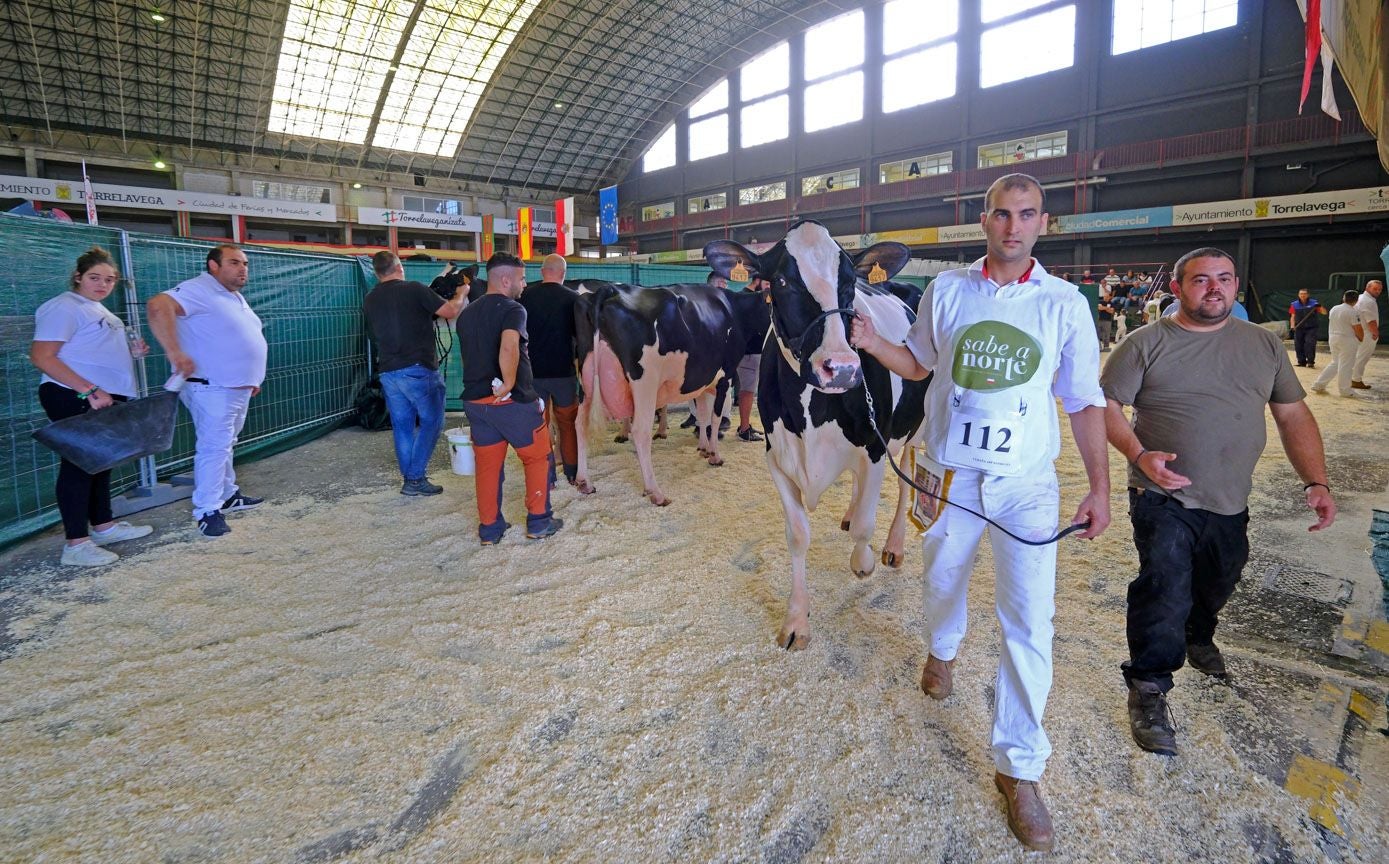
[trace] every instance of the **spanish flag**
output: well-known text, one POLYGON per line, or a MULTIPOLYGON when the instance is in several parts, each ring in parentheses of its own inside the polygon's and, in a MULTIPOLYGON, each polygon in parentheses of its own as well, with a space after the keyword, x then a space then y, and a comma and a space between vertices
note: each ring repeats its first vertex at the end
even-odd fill
POLYGON ((528 207, 518 209, 517 229, 519 245, 519 256, 524 262, 532 257, 532 240, 533 208, 528 207))

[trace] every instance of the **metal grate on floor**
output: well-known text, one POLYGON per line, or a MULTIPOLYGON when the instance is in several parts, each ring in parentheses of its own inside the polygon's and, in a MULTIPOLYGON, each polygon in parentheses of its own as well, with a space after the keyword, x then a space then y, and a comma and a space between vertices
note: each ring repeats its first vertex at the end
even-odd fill
POLYGON ((1264 567, 1260 584, 1263 589, 1297 596, 1341 607, 1349 604, 1354 584, 1349 580, 1280 563, 1270 563, 1264 567))

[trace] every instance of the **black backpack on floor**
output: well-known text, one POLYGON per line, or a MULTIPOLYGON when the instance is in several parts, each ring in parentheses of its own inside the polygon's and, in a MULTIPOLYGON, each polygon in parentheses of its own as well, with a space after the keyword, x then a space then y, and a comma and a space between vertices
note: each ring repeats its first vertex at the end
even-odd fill
POLYGON ((359 391, 354 400, 357 424, 369 430, 385 430, 391 428, 391 420, 379 377, 372 377, 359 391))

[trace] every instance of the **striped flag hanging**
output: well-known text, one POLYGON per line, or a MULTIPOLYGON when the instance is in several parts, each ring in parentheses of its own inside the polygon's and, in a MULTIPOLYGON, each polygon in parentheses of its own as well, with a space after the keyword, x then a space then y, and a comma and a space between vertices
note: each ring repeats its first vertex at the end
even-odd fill
POLYGON ((1305 0, 1305 8, 1301 9, 1305 21, 1304 44, 1304 66, 1298 110, 1300 114, 1309 92, 1314 67, 1321 53, 1322 37, 1320 22, 1320 0, 1305 0))
POLYGON ((86 210, 87 219, 88 225, 99 225, 98 218, 95 202, 92 184, 85 163, 83 159, 81 163, 83 178, 83 192, 86 210))
POLYGON ((556 252, 563 256, 572 256, 576 254, 576 243, 573 235, 574 227, 574 197, 555 200, 556 237, 557 241, 556 252))
POLYGON ((532 224, 533 208, 529 207, 519 208, 517 223, 519 257, 524 261, 529 260, 532 256, 532 224))

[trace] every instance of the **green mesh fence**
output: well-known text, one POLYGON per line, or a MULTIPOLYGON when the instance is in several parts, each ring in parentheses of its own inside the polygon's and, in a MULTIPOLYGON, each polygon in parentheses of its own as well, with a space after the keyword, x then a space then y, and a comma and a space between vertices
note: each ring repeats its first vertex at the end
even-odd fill
MULTIPOLYGON (((7 451, 0 473, 0 546, 7 545, 59 520, 52 492, 58 457, 32 440, 31 433, 48 422, 36 398, 40 374, 27 360, 37 306, 64 290, 76 257, 93 244, 103 246, 121 262, 125 280, 105 304, 129 324, 140 324, 153 351, 144 363, 147 383, 158 388, 170 373, 167 361, 143 322, 144 304, 149 297, 201 272, 210 243, 142 235, 0 215, 0 252, 11 265, 0 279, 0 360, 3 370, 4 403, 0 407, 0 429, 7 451)), ((254 400, 236 450, 238 461, 283 451, 332 429, 352 413, 354 396, 366 378, 366 338, 360 303, 369 284, 352 258, 246 248, 252 274, 244 295, 263 321, 269 349, 267 379, 254 400)), ((161 478, 191 468, 194 436, 185 412, 181 412, 172 450, 157 457, 156 470, 161 478)), ((113 472, 113 492, 125 491, 138 483, 138 465, 131 463, 113 472)))
MULTIPOLYGON (((170 375, 167 360, 144 324, 144 306, 149 297, 201 272, 211 243, 0 215, 0 254, 9 265, 0 277, 0 385, 0 431, 6 451, 0 466, 0 548, 58 521, 53 495, 58 458, 31 438, 31 433, 48 422, 37 400, 39 373, 27 360, 37 307, 65 289, 76 258, 91 245, 101 245, 121 261, 125 279, 105 304, 128 324, 140 326, 153 350, 143 365, 146 385, 157 387, 170 375)), ((329 431, 353 413, 353 398, 367 377, 367 335, 361 311, 362 298, 375 281, 369 260, 247 247, 252 275, 244 294, 264 323, 270 361, 262 393, 255 398, 236 450, 238 460, 280 452, 329 431)), ((570 263, 566 276, 653 286, 704 282, 709 270, 701 265, 570 263)), ((155 472, 162 478, 191 468, 194 441, 190 420, 181 411, 173 448, 156 459, 155 472)), ((461 410, 462 372, 451 326, 437 327, 450 410, 461 410)), ((445 267, 440 262, 405 261, 406 278, 429 284, 445 267)), ((139 482, 139 466, 133 462, 113 472, 113 492, 124 492, 139 482)), ((540 280, 538 263, 526 267, 528 281, 540 280)))

